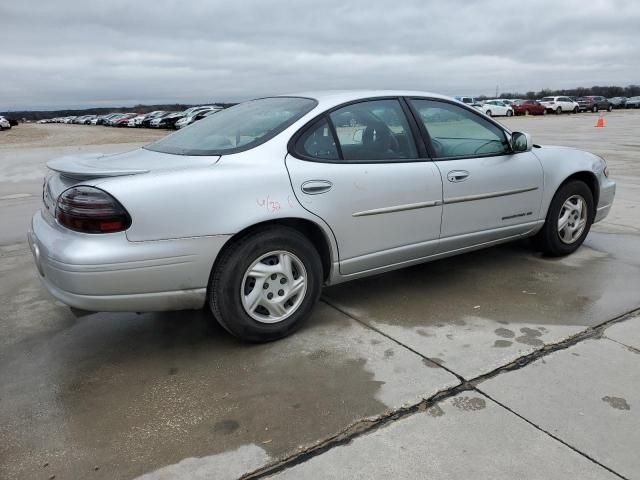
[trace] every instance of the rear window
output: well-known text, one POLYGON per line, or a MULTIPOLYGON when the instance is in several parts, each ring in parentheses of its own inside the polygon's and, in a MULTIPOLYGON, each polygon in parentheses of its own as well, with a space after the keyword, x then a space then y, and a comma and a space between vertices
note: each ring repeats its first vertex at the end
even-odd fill
POLYGON ((540 100, 542 102, 549 102, 554 101, 554 97, 545 97, 540 100))
POLYGON ((144 147, 149 150, 165 153, 183 155, 222 155, 247 150, 265 142, 285 129, 317 105, 315 100, 299 97, 273 97, 249 101, 221 111, 216 114, 203 119, 158 141, 144 147))

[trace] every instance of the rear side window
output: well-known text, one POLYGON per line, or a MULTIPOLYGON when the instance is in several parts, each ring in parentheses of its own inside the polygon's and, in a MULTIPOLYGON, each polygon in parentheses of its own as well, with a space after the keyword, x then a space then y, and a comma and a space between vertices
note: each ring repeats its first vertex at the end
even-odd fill
POLYGON ((326 119, 322 119, 306 131, 298 140, 296 149, 306 156, 321 160, 339 160, 339 156, 334 136, 326 119))
POLYGON ((477 114, 457 105, 446 102, 420 99, 412 99, 411 102, 428 133, 437 158, 486 156, 504 154, 509 152, 509 146, 502 129, 477 114))
POLYGON ((244 102, 208 117, 144 147, 149 150, 172 154, 187 155, 222 155, 247 150, 263 143, 281 132, 317 105, 315 100, 299 97, 271 97, 244 102))

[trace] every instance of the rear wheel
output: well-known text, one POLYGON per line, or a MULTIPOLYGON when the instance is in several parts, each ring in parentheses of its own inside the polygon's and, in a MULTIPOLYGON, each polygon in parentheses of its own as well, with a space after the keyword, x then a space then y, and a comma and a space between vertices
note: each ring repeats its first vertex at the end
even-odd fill
POLYGON ((209 303, 214 316, 223 327, 233 335, 247 342, 268 342, 284 337, 296 331, 310 314, 319 297, 322 283, 322 265, 316 249, 306 237, 296 230, 285 227, 270 227, 244 237, 223 251, 212 275, 209 286, 209 303))
POLYGON ((607 109, 608 112, 611 112, 613 110, 613 106, 611 105, 609 105, 607 109))
POLYGON ((486 114, 491 117, 492 115, 492 114, 491 110, 487 110, 486 114))
POLYGON ((576 107, 573 109, 573 113, 575 114, 579 113, 579 111, 578 107, 576 107))
POLYGON ((507 110, 506 116, 509 117, 511 117, 513 115, 513 111, 511 110, 507 110))
POLYGON ((556 110, 555 114, 556 113, 558 115, 562 114, 562 107, 559 106, 556 110))
POLYGON ((543 228, 532 239, 535 245, 546 254, 552 256, 562 256, 570 254, 580 247, 589 232, 594 216, 594 202, 592 192, 584 182, 575 179, 561 186, 554 196, 550 205, 543 228))
POLYGON ((598 109, 597 105, 594 105, 592 108, 592 112, 595 113, 599 112, 598 111, 598 109))

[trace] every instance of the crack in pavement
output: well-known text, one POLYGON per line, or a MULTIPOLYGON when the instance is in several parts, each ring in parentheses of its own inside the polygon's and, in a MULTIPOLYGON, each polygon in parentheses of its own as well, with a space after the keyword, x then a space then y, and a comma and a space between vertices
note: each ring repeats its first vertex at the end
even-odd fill
POLYGON ((483 395, 501 407, 527 423, 539 431, 543 433, 564 445, 570 449, 611 473, 624 480, 631 480, 601 463, 589 455, 568 443, 557 436, 539 426, 522 415, 513 410, 509 407, 495 399, 479 388, 475 387, 474 390, 483 395))
MULTIPOLYGON (((538 430, 613 474, 624 480, 628 479, 542 428, 493 398, 478 388, 478 384, 504 373, 520 369, 552 353, 569 348, 587 339, 604 338, 604 330, 612 325, 626 320, 639 314, 640 308, 636 308, 604 322, 586 329, 559 342, 545 345, 541 348, 491 371, 468 380, 443 365, 436 364, 461 380, 459 385, 441 391, 414 405, 398 409, 372 419, 363 419, 347 427, 340 432, 296 453, 241 476, 241 480, 258 479, 273 475, 320 455, 335 447, 347 445, 357 438, 377 430, 388 424, 425 410, 438 403, 466 391, 476 391, 511 413, 517 416, 538 430)), ((320 300, 355 321, 389 339, 398 345, 431 362, 436 363, 428 357, 414 350, 401 342, 339 308, 324 297, 320 300)))
POLYGON ((630 351, 637 354, 640 354, 640 349, 634 347, 613 339, 605 335, 602 337, 626 348, 630 351))

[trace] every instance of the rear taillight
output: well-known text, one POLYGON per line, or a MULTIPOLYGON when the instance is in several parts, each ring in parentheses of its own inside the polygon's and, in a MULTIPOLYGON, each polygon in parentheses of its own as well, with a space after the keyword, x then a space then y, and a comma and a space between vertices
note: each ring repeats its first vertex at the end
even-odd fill
POLYGON ((59 224, 73 230, 85 233, 112 233, 126 230, 131 224, 130 216, 118 201, 106 192, 97 188, 88 186, 78 186, 67 189, 58 197, 56 208, 56 218, 59 224))

